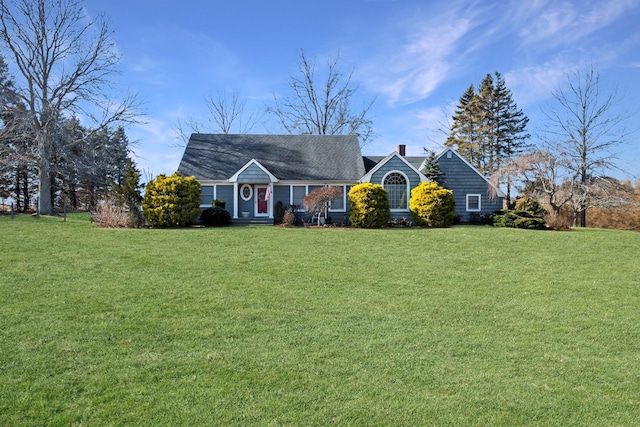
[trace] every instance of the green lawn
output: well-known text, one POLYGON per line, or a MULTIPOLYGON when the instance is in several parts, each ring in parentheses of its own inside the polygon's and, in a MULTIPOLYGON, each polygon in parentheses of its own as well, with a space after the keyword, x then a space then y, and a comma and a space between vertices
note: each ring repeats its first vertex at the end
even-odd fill
POLYGON ((172 230, 118 230, 93 228, 85 215, 71 215, 66 223, 59 218, 1 217, 0 292, 0 426, 211 425, 317 426, 525 425, 592 426, 636 425, 640 419, 640 233, 591 229, 568 232, 546 232, 480 227, 369 230, 256 227, 172 230))

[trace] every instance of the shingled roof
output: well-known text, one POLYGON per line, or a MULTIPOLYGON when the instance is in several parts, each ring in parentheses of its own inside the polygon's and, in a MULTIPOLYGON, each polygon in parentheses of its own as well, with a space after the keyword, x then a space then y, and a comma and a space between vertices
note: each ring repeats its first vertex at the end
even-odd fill
POLYGON ((357 135, 265 135, 243 134, 192 134, 188 142, 178 170, 184 176, 194 176, 201 181, 218 181, 227 180, 250 161, 254 159, 280 180, 317 181, 357 181, 366 173, 357 135))

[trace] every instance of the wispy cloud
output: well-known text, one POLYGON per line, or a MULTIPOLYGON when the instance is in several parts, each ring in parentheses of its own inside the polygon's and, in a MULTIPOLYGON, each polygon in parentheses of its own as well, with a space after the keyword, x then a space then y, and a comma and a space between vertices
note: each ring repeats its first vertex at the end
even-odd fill
POLYGON ((610 25, 623 16, 629 10, 638 7, 639 3, 635 0, 621 0, 611 1, 607 0, 585 1, 551 1, 519 2, 520 15, 523 19, 521 23, 522 27, 519 34, 525 45, 539 44, 543 43, 548 46, 558 46, 569 45, 583 39, 597 31, 610 25))
POLYGON ((377 56, 368 67, 371 71, 369 78, 369 86, 381 93, 387 100, 389 104, 408 104, 426 98, 454 73, 457 66, 464 61, 465 56, 471 53, 479 44, 466 43, 467 36, 483 22, 480 11, 447 5, 449 9, 438 13, 430 13, 428 18, 420 19, 413 17, 410 22, 402 22, 398 24, 399 31, 392 36, 393 40, 388 46, 384 56, 377 56))
POLYGON ((553 58, 541 64, 531 65, 510 71, 505 76, 505 80, 508 86, 512 91, 519 104, 522 106, 530 105, 550 96, 560 85, 566 81, 567 75, 579 69, 584 65, 579 62, 574 62, 562 55, 558 55, 553 58))

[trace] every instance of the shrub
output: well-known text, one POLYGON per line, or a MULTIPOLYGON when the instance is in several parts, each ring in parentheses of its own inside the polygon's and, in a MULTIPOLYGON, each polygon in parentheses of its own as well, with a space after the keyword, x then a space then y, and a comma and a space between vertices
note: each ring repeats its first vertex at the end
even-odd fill
POLYGON ((294 226, 296 221, 295 216, 295 214, 290 210, 286 210, 284 214, 283 215, 282 225, 285 227, 292 227, 294 226))
POLYGON ((99 227, 110 228, 122 228, 134 226, 134 220, 127 207, 115 204, 109 201, 106 201, 98 205, 91 213, 91 221, 97 223, 99 227))
POLYGON ((527 229, 547 229, 544 217, 548 213, 539 203, 536 199, 527 196, 517 199, 514 210, 506 210, 498 211, 494 217, 494 226, 527 229))
POLYGON ((544 217, 548 213, 540 204, 536 199, 528 196, 524 196, 517 199, 515 205, 515 210, 523 211, 528 212, 533 215, 539 217, 544 217))
POLYGON ((146 221, 153 227, 181 227, 193 224, 200 214, 201 187, 199 182, 193 177, 182 177, 181 173, 177 172, 168 177, 162 173, 155 179, 150 181, 147 185, 142 205, 146 221))
MULTIPOLYGON (((469 224, 476 225, 492 225, 494 221, 493 214, 487 214, 476 212, 471 212, 469 218, 469 224)), ((454 218, 454 224, 456 221, 454 218)))
POLYGON ((231 225, 231 214, 223 208, 219 207, 212 207, 206 209, 202 211, 200 218, 201 223, 206 226, 220 227, 221 226, 227 226, 231 225))
POLYGON ((285 211, 284 205, 283 205, 282 201, 277 201, 274 206, 274 223, 275 225, 280 224, 283 222, 283 218, 285 211))
POLYGON ((226 208, 226 201, 221 199, 214 199, 212 202, 212 207, 216 207, 224 209, 226 208))
POLYGON ((375 228, 385 226, 388 222, 390 218, 390 209, 386 190, 379 184, 364 183, 353 186, 348 194, 348 197, 350 205, 349 220, 354 227, 371 228, 375 228))
POLYGON ((413 189, 409 203, 412 220, 415 225, 434 227, 447 227, 453 224, 455 216, 455 201, 452 191, 441 187, 436 182, 423 182, 413 189))

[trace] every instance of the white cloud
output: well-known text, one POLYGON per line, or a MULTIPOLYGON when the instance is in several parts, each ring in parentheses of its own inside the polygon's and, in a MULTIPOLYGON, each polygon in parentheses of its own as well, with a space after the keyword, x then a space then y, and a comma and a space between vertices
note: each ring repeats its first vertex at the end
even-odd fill
POLYGON ((638 2, 634 0, 620 0, 614 1, 602 0, 594 1, 552 1, 520 2, 521 12, 526 10, 528 13, 520 13, 522 28, 519 34, 525 45, 566 46, 573 44, 597 31, 610 25, 623 16, 629 10, 638 6, 638 2))
POLYGON ((555 90, 566 80, 568 74, 581 68, 582 64, 578 61, 574 61, 562 55, 557 55, 556 57, 539 65, 532 65, 511 71, 504 76, 507 85, 513 93, 517 103, 521 106, 529 104, 533 104, 543 99, 550 97, 555 90))
POLYGON ((468 54, 482 45, 481 41, 468 42, 465 37, 483 23, 480 10, 457 8, 452 4, 449 9, 439 13, 430 13, 429 18, 417 19, 412 15, 412 21, 399 23, 396 29, 397 33, 389 32, 388 37, 392 39, 384 49, 384 53, 378 56, 365 68, 369 70, 368 86, 382 94, 391 105, 412 103, 426 98, 454 73, 456 68, 460 66, 468 54))

